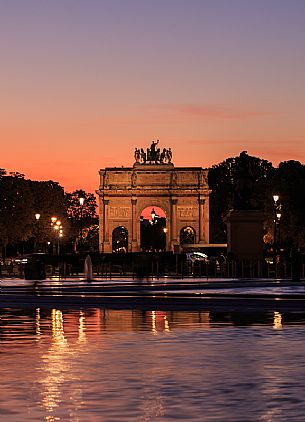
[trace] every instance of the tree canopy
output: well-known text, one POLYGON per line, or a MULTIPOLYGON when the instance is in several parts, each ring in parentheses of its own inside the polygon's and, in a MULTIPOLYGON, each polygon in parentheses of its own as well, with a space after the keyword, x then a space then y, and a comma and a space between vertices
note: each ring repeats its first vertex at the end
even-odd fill
POLYGON ((33 181, 26 179, 23 174, 16 172, 7 173, 3 168, 0 173, 0 194, 1 198, 0 205, 0 242, 2 249, 2 255, 6 256, 6 249, 8 245, 15 245, 19 242, 25 242, 38 237, 38 233, 41 241, 45 241, 51 237, 50 228, 50 219, 53 214, 63 219, 66 217, 66 209, 64 191, 62 187, 56 182, 51 181, 45 182, 33 181), (35 219, 35 214, 40 214, 39 222, 35 219), (39 225, 39 234, 38 232, 38 223, 39 225))
POLYGON ((209 170, 208 180, 211 191, 210 200, 211 241, 217 243, 221 243, 226 242, 226 225, 224 219, 229 210, 237 206, 238 208, 244 205, 238 197, 242 194, 245 195, 243 199, 247 208, 258 209, 264 210, 265 206, 265 197, 268 180, 272 176, 274 169, 271 163, 257 157, 249 156, 245 151, 236 157, 229 158, 219 164, 212 166, 209 170))
POLYGON ((271 185, 274 193, 278 194, 281 208, 281 236, 282 240, 286 245, 286 247, 305 247, 305 181, 305 166, 297 161, 291 160, 280 163, 274 174, 271 185))
MULTIPOLYGON (((275 169, 269 161, 260 158, 251 156, 244 151, 238 156, 229 158, 218 164, 212 166, 209 170, 208 180, 210 191, 210 243, 226 243, 226 228, 225 217, 230 209, 259 209, 263 211, 265 216, 265 234, 264 239, 266 244, 272 244, 274 235, 275 207, 272 196, 275 194, 279 195, 278 208, 281 212, 280 229, 281 244, 286 248, 297 247, 305 247, 305 166, 299 162, 293 160, 281 162, 275 169)), ((5 257, 7 246, 22 244, 28 243, 33 246, 38 239, 44 244, 55 235, 51 225, 51 217, 57 217, 62 223, 64 234, 64 242, 74 245, 74 249, 81 243, 87 248, 98 248, 98 226, 97 205, 95 195, 81 189, 65 193, 63 187, 53 181, 33 181, 25 178, 24 174, 17 172, 7 173, 5 169, 0 168, 0 247, 5 257), (40 215, 39 221, 35 219, 35 213, 40 215), (83 205, 79 202, 83 198, 83 205)))
POLYGON ((78 245, 85 246, 88 248, 97 248, 98 242, 98 217, 96 211, 97 205, 95 196, 91 193, 88 193, 81 189, 66 194, 67 208, 67 213, 70 224, 70 237, 75 240, 78 245), (83 199, 83 203, 79 202, 81 197, 83 199))

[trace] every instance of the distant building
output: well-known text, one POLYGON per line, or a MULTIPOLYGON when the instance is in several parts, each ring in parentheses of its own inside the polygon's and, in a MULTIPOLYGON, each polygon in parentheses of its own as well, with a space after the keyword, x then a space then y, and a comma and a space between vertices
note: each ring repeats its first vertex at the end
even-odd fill
MULTIPOLYGON (((137 252, 143 250, 145 232, 148 220, 152 226, 151 237, 151 249, 159 249, 161 244, 157 238, 164 236, 164 251, 179 251, 190 247, 203 246, 209 246, 209 189, 207 180, 208 170, 200 167, 175 167, 172 161, 172 151, 164 148, 161 153, 157 142, 152 143, 151 148, 135 150, 135 162, 133 167, 112 167, 99 170, 100 184, 98 191, 99 199, 99 252, 137 252)), ((150 248, 146 244, 145 248, 150 248)))

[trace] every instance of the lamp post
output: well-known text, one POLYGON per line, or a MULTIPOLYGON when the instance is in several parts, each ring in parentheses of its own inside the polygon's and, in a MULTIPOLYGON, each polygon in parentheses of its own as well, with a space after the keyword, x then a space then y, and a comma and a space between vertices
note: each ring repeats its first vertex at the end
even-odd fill
POLYGON ((166 250, 166 236, 168 229, 165 227, 163 227, 164 239, 165 237, 164 242, 164 253, 166 250))
POLYGON ((152 252, 154 252, 155 248, 155 225, 156 217, 156 213, 154 209, 155 208, 152 208, 151 215, 152 234, 152 252))
POLYGON ((60 220, 57 220, 55 225, 54 228, 56 230, 57 236, 57 255, 60 255, 60 239, 63 235, 63 231, 62 227, 61 222, 60 220))
POLYGON ((279 195, 273 195, 274 207, 274 225, 273 246, 273 252, 276 275, 277 278, 277 267, 278 261, 277 263, 278 253, 279 233, 279 225, 281 217, 281 206, 279 203, 279 195))
POLYGON ((79 198, 80 210, 80 250, 82 250, 82 246, 83 232, 83 212, 84 198, 82 197, 79 198))
POLYGON ((35 243, 34 252, 37 252, 39 250, 40 234, 40 227, 39 223, 40 217, 41 215, 38 213, 35 214, 36 224, 36 234, 35 239, 36 237, 35 243))
POLYGON ((55 230, 57 243, 56 252, 59 256, 60 252, 60 240, 63 236, 63 229, 60 219, 59 221, 57 217, 52 217, 51 220, 51 227, 55 230))
POLYGON ((51 227, 52 235, 51 233, 52 247, 52 256, 54 253, 55 248, 54 245, 54 234, 53 230, 55 230, 55 224, 57 220, 57 217, 53 216, 52 218, 51 216, 51 227))

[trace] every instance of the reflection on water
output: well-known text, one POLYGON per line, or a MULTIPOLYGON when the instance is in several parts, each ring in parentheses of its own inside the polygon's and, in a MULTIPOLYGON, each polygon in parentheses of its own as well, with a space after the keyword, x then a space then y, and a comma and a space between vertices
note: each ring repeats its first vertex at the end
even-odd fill
POLYGON ((6 420, 13 421, 135 421, 172 420, 211 421, 303 421, 305 406, 303 395, 305 384, 305 342, 304 337, 305 313, 292 313, 282 314, 276 311, 263 314, 207 312, 122 311, 101 309, 69 310, 56 309, 46 310, 37 308, 32 310, 14 309, 1 309, 0 333, 1 373, 2 393, 0 397, 0 409, 6 420))

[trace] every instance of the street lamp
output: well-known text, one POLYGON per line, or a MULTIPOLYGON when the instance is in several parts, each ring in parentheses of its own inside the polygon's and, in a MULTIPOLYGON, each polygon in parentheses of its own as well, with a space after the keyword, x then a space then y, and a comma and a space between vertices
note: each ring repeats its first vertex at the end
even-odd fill
POLYGON ((54 245, 54 235, 53 230, 55 230, 55 224, 57 220, 57 217, 53 216, 52 218, 51 216, 51 227, 52 235, 51 233, 52 245, 52 256, 54 253, 55 248, 54 245))
POLYGON ((155 216, 156 218, 156 213, 154 209, 154 207, 151 212, 152 222, 152 224, 154 224, 155 216))
POLYGON ((155 208, 152 208, 151 215, 152 234, 152 239, 151 237, 152 243, 152 252, 154 252, 155 248, 155 226, 154 228, 155 223, 156 213, 154 209, 155 208))
POLYGON ((165 253, 166 249, 166 242, 167 238, 166 238, 168 230, 166 227, 163 227, 163 231, 164 235, 163 242, 164 242, 162 246, 163 246, 163 250, 165 253))
POLYGON ((273 249, 274 261, 276 272, 276 277, 277 275, 277 265, 278 245, 279 241, 278 237, 279 233, 279 225, 281 217, 281 206, 279 203, 279 195, 273 195, 274 207, 274 228, 273 245, 273 249))
POLYGON ((57 236, 57 254, 60 255, 60 238, 63 237, 63 231, 62 227, 61 222, 60 220, 57 220, 55 225, 54 228, 56 230, 57 236))
POLYGON ((83 212, 84 198, 82 197, 79 198, 80 210, 80 250, 82 250, 82 245, 83 229, 83 212))
POLYGON ((35 252, 39 250, 40 233, 39 226, 39 220, 41 215, 38 213, 35 214, 36 224, 36 237, 34 251, 35 252))
POLYGON ((60 219, 59 221, 57 217, 52 217, 51 220, 51 226, 55 231, 57 238, 57 253, 59 256, 60 252, 60 238, 64 237, 63 236, 63 229, 60 219))

